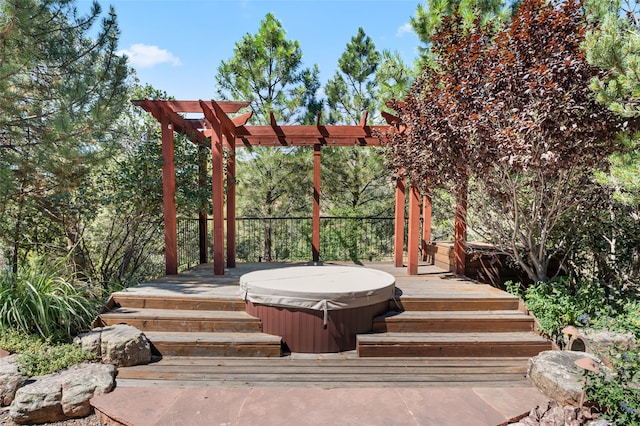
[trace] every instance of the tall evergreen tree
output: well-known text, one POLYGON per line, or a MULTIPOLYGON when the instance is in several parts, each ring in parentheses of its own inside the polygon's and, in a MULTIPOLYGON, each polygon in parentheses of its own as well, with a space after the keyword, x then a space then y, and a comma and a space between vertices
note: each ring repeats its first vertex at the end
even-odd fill
MULTIPOLYGON (((298 41, 287 40, 285 30, 273 14, 269 13, 261 23, 256 35, 247 34, 236 45, 233 57, 219 66, 216 78, 218 94, 224 99, 244 100, 249 102, 253 112, 252 123, 269 125, 271 112, 278 122, 304 124, 316 121, 317 114, 322 108, 322 104, 317 98, 317 92, 320 87, 318 67, 302 69, 302 52, 298 41)), ((239 149, 237 172, 239 214, 263 217, 297 214, 309 214, 311 206, 311 181, 310 150, 298 148, 266 148, 254 147, 245 151, 239 149)), ((272 258, 272 231, 267 222, 264 232, 264 259, 269 262, 272 258)))
POLYGON ((393 52, 385 49, 381 54, 381 62, 375 76, 375 81, 378 87, 376 99, 377 102, 376 107, 378 111, 385 111, 393 113, 393 109, 389 107, 385 104, 393 99, 403 99, 410 89, 415 78, 417 69, 406 64, 402 59, 398 52, 393 52))
MULTIPOLYGON (((330 211, 335 214, 370 215, 390 214, 393 199, 389 174, 384 165, 384 160, 375 150, 361 147, 329 147, 323 149, 323 200, 326 200, 330 211)), ((376 49, 372 39, 364 33, 363 28, 359 28, 357 34, 351 38, 338 62, 338 70, 332 79, 327 82, 325 89, 329 111, 329 123, 335 124, 357 125, 366 112, 371 118, 376 114, 378 87, 377 72, 382 56, 376 49)))
POLYGON ((253 113, 252 122, 264 124, 269 122, 269 115, 272 111, 277 121, 285 123, 296 123, 301 124, 310 116, 315 116, 321 107, 316 97, 316 93, 319 87, 319 70, 316 64, 312 69, 301 69, 303 55, 298 41, 287 40, 281 22, 270 12, 261 22, 258 31, 255 35, 247 33, 235 46, 233 57, 221 63, 216 76, 217 92, 222 99, 250 101, 253 113))
MULTIPOLYGON (((632 120, 640 118, 640 102, 637 97, 640 92, 640 13, 637 2, 614 0, 586 0, 585 5, 586 16, 590 24, 583 46, 587 59, 592 65, 606 70, 607 74, 591 79, 591 89, 596 93, 597 99, 619 115, 632 120)), ((607 281, 617 281, 626 286, 633 282, 636 288, 640 274, 640 239, 635 231, 640 227, 640 140, 637 136, 624 141, 624 150, 611 156, 611 168, 609 172, 598 174, 599 181, 609 188, 612 195, 609 199, 599 226, 594 226, 593 251, 604 255, 595 255, 599 275, 607 281)))
POLYGON ((89 171, 109 155, 113 140, 109 136, 108 128, 120 112, 126 100, 125 81, 127 74, 126 59, 116 55, 119 32, 113 8, 95 28, 103 13, 96 1, 87 15, 79 15, 72 0, 1 0, 0 5, 0 165, 0 240, 14 267, 32 250, 42 250, 67 252, 75 246, 81 233, 80 216, 93 214, 95 210, 92 200, 82 196, 89 171))
POLYGON ((630 2, 622 4, 621 0, 587 0, 584 5, 591 27, 586 36, 583 46, 587 56, 587 60, 593 65, 610 71, 604 78, 593 78, 592 88, 597 94, 598 100, 605 103, 615 112, 623 116, 634 117, 640 116, 640 103, 637 95, 640 90, 640 24, 638 20, 639 16, 636 10, 630 8, 630 2))
POLYGON ((374 102, 377 91, 377 84, 375 80, 375 75, 380 62, 380 54, 376 49, 372 39, 366 35, 361 26, 357 33, 346 46, 345 50, 338 61, 338 69, 332 79, 327 82, 325 89, 329 111, 329 124, 357 124, 365 111, 373 114, 375 106, 374 102))

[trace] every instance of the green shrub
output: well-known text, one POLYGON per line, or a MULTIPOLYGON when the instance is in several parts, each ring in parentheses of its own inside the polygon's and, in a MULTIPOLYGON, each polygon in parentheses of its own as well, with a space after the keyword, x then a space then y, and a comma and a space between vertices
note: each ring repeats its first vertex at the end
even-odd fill
POLYGON ((21 373, 28 376, 38 376, 55 372, 85 361, 89 361, 94 359, 94 355, 88 352, 84 351, 77 345, 67 343, 57 344, 38 335, 25 334, 23 331, 19 331, 15 329, 5 328, 0 331, 0 348, 18 354, 17 361, 21 373))
POLYGON ((37 334, 43 337, 69 341, 76 333, 87 328, 97 312, 97 299, 92 295, 87 286, 76 283, 59 268, 50 267, 43 259, 34 258, 24 266, 18 269, 17 273, 7 270, 0 274, 0 329, 13 328, 20 330, 27 334, 37 334))
POLYGON ((608 313, 597 315, 595 316, 590 324, 593 328, 604 329, 626 333, 633 333, 640 342, 640 300, 627 300, 620 303, 618 312, 614 311, 611 315, 611 308, 608 313))
POLYGON ((613 353, 610 358, 613 364, 614 374, 607 377, 603 371, 597 372, 586 372, 588 379, 585 391, 588 400, 599 407, 606 417, 612 420, 614 425, 640 425, 640 353, 637 349, 619 353, 613 353))
MULTIPOLYGON (((563 344, 559 339, 563 327, 568 325, 587 326, 597 329, 604 329, 635 334, 636 338, 640 339, 640 300, 637 295, 612 291, 604 285, 594 282, 571 283, 567 278, 548 282, 536 283, 526 288, 518 283, 506 283, 507 290, 523 299, 540 324, 540 330, 546 334, 555 338, 558 343, 563 344)), ((613 348, 609 356, 613 364, 614 375, 606 376, 604 372, 595 373, 586 372, 589 381, 585 388, 587 397, 592 404, 598 406, 614 425, 640 425, 640 357, 639 348, 623 351, 613 348)))
POLYGON ((531 285, 523 291, 520 284, 506 283, 507 291, 517 295, 523 299, 527 307, 537 319, 540 325, 540 331, 555 339, 559 343, 562 328, 568 325, 575 325, 584 326, 593 318, 611 310, 610 300, 607 296, 605 287, 596 282, 586 282, 575 284, 567 276, 545 282, 539 282, 531 285))

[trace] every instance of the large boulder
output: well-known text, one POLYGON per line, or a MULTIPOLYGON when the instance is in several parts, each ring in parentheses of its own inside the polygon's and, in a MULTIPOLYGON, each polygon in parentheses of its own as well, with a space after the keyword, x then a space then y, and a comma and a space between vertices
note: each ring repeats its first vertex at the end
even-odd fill
POLYGON ((529 359, 528 368, 528 378, 543 394, 549 398, 558 401, 561 405, 570 404, 579 404, 580 398, 583 390, 584 380, 583 370, 575 364, 575 361, 586 357, 591 358, 597 365, 602 363, 597 357, 583 352, 571 351, 544 351, 538 355, 529 359))
POLYGON ((14 399, 15 394, 18 389, 28 378, 28 377, 21 374, 15 359, 15 355, 0 357, 0 407, 9 406, 14 399))
POLYGON ((84 349, 92 353, 103 362, 116 365, 120 367, 124 367, 149 363, 151 360, 151 345, 149 341, 143 333, 135 327, 124 324, 120 324, 101 328, 96 328, 86 333, 80 334, 74 341, 84 349))
POLYGON ((15 393, 15 398, 10 407, 10 416, 17 424, 31 424, 60 421, 72 418, 84 417, 90 414, 92 410, 89 400, 94 396, 110 392, 115 386, 116 367, 110 364, 84 363, 56 373, 30 379, 15 393))

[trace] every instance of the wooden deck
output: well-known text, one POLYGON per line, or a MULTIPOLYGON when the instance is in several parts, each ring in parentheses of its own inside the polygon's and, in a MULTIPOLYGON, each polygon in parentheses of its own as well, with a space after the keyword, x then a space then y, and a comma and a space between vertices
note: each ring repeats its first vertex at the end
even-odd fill
POLYGON ((521 386, 526 383, 526 367, 528 358, 551 348, 551 343, 534 332, 534 319, 519 310, 518 298, 491 286, 455 276, 433 265, 420 266, 418 276, 408 276, 405 269, 386 263, 373 263, 362 266, 386 271, 396 277, 396 300, 390 301, 389 312, 373 320, 373 332, 357 336, 356 350, 332 354, 292 354, 282 351, 281 337, 262 333, 260 320, 247 314, 239 290, 239 276, 257 269, 284 267, 295 264, 259 264, 240 264, 222 276, 214 276, 212 265, 202 265, 180 275, 165 277, 113 294, 106 309, 96 321, 96 325, 127 323, 142 329, 152 343, 160 360, 148 365, 119 369, 118 382, 120 386, 292 386, 348 387, 353 386, 478 386, 521 386))

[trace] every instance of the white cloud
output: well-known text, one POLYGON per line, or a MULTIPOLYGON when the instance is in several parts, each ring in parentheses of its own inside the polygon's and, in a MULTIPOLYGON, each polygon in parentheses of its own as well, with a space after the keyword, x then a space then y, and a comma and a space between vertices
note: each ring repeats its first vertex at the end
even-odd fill
POLYGON ((121 55, 123 54, 127 56, 131 66, 143 68, 149 68, 159 64, 169 63, 173 66, 181 66, 182 64, 179 58, 169 51, 154 45, 153 46, 142 44, 132 44, 129 49, 123 49, 117 53, 121 55))
POLYGON ((414 32, 412 27, 410 23, 408 22, 397 29, 396 35, 397 37, 401 37, 405 34, 414 32))

